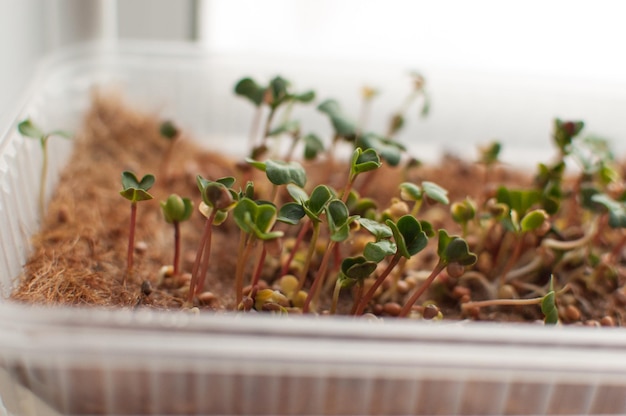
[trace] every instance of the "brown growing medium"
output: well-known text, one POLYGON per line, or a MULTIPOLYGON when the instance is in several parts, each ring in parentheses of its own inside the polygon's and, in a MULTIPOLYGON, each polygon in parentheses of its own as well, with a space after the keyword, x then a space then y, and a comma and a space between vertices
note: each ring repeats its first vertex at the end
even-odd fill
MULTIPOLYGON (((188 273, 192 267, 196 249, 205 219, 197 212, 200 196, 196 184, 196 174, 213 180, 228 175, 237 177, 236 187, 242 186, 246 179, 254 178, 258 196, 268 198, 270 187, 262 174, 250 171, 241 172, 235 159, 220 154, 218 149, 203 149, 187 137, 177 141, 169 163, 167 179, 162 171, 162 162, 170 144, 159 135, 160 120, 157 116, 136 112, 116 97, 97 95, 76 139, 74 154, 63 172, 39 234, 33 238, 33 252, 26 265, 19 286, 11 297, 17 301, 43 304, 90 305, 105 307, 150 307, 162 309, 179 309, 184 306, 189 284, 184 275, 159 280, 159 270, 172 262, 173 228, 163 220, 159 203, 173 193, 192 199, 196 207, 190 221, 181 223, 182 246, 181 271, 188 273), (138 205, 134 274, 123 284, 128 239, 129 205, 119 194, 121 187, 120 177, 123 170, 133 170, 139 177, 152 172, 158 180, 150 192, 155 198, 138 205), (150 282, 153 290, 149 295, 142 294, 141 285, 150 282)), ((363 186, 365 180, 371 196, 383 206, 399 194, 397 184, 407 180, 416 183, 429 179, 448 189, 450 201, 460 201, 469 195, 482 202, 493 189, 484 189, 485 174, 483 166, 446 155, 439 164, 412 168, 408 171, 383 166, 383 172, 361 178, 356 187, 363 186)), ((233 279, 240 231, 231 220, 214 229, 210 268, 205 287, 213 295, 199 307, 211 310, 234 310, 235 302, 233 279)), ((621 281, 604 288, 588 290, 584 282, 572 285, 572 291, 565 296, 564 314, 582 313, 582 317, 568 319, 573 322, 613 316, 621 322, 621 312, 615 312, 621 298, 603 295, 622 285, 621 281)), ((458 319, 464 317, 458 302, 459 296, 470 294, 473 301, 484 298, 478 282, 467 278, 462 285, 444 272, 430 292, 428 298, 439 298, 438 304, 446 318, 458 319)), ((332 170, 322 161, 306 165, 310 188, 321 181, 341 190, 347 177, 347 167, 339 162, 332 170)), ((473 318, 518 321, 542 319, 538 306, 483 308, 473 318)), ((449 208, 426 203, 418 217, 431 222, 435 229, 444 228, 455 234, 461 234, 461 227, 450 219, 449 208)), ((492 174, 493 182, 518 187, 529 186, 531 179, 530 175, 499 166, 492 174)), ((436 262, 436 239, 432 239, 427 248, 408 262, 407 270, 431 270, 436 262)), ((379 315, 393 315, 406 295, 406 291, 392 304, 381 302, 367 309, 379 315)), ((280 265, 277 259, 269 258, 262 283, 271 286, 276 279, 280 265)), ((348 312, 352 304, 351 292, 344 291, 339 311, 348 312)), ((342 255, 352 255, 358 242, 350 241, 341 244, 342 255)), ((504 266, 482 264, 479 258, 478 269, 488 275, 489 268, 504 266)), ((329 308, 330 289, 321 302, 322 310, 329 308)), ((283 228, 289 236, 294 236, 298 230, 283 228)), ((254 266, 251 262, 247 271, 248 280, 254 266)), ((494 253, 501 246, 492 241, 494 253)), ((467 239, 472 247, 475 243, 471 236, 467 239)))

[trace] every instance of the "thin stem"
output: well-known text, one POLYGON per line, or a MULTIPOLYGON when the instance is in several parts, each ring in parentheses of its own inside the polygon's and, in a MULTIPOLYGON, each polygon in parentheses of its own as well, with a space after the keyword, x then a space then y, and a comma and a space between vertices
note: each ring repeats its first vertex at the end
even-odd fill
POLYGON ((508 259, 499 280, 501 287, 505 284, 507 280, 507 275, 512 268, 518 260, 524 243, 524 234, 520 234, 522 235, 516 236, 516 239, 513 252, 508 259))
POLYGON ((355 176, 350 175, 348 181, 345 186, 343 191, 342 198, 342 202, 346 202, 348 198, 353 185, 354 181, 357 177, 355 176))
MULTIPOLYGON (((197 285, 195 289, 195 295, 202 293, 204 285, 208 271, 210 255, 211 251, 212 231, 212 227, 210 227, 210 231, 206 237, 204 245, 204 251, 200 270, 197 281, 197 285)), ((210 217, 210 224, 212 224, 215 217, 216 210, 212 210, 210 217)))
POLYGON ((48 136, 44 136, 40 142, 42 150, 42 166, 40 178, 39 201, 39 207, 40 221, 43 222, 43 218, 45 210, 45 195, 47 175, 48 165, 48 157, 47 146, 48 136))
POLYGON ((196 288, 198 284, 198 271, 200 267, 201 262, 205 246, 210 237, 209 237, 211 233, 213 220, 214 220, 217 210, 212 210, 211 215, 207 218, 201 239, 200 239, 193 266, 192 267, 192 275, 188 295, 187 301, 191 303, 196 292, 196 288))
POLYGON ((173 222, 174 232, 174 248, 173 269, 174 267, 173 273, 175 276, 179 274, 180 250, 180 224, 177 220, 173 222))
POLYGON ((397 253, 391 260, 389 264, 385 270, 380 274, 374 283, 360 300, 354 314, 358 316, 363 314, 366 306, 370 302, 374 295, 376 291, 384 281, 389 274, 397 264, 401 258, 397 253))
POLYGON ((235 277, 236 278, 235 282, 236 292, 237 305, 239 305, 243 299, 244 270, 245 266, 248 262, 252 248, 256 240, 251 234, 247 240, 243 254, 239 259, 239 263, 241 264, 235 277))
POLYGON ((413 306, 419 298, 430 286, 434 280, 443 270, 446 266, 446 264, 440 261, 426 280, 420 287, 409 299, 405 304, 400 312, 399 317, 406 317, 410 312, 413 306))
POLYGON ((294 243, 294 245, 286 261, 283 265, 281 269, 281 277, 287 274, 294 258, 307 232, 311 225, 311 220, 307 219, 302 225, 294 243))
POLYGON ((252 149, 254 148, 254 144, 260 128, 261 122, 261 118, 263 110, 263 106, 259 105, 256 110, 254 116, 251 127, 249 137, 249 148, 252 149))
POLYGON ((136 222, 137 202, 131 202, 131 211, 129 231, 129 239, 127 257, 127 270, 123 281, 124 285, 128 276, 131 276, 133 271, 134 250, 135 228, 136 222))
POLYGON ((351 316, 356 314, 356 309, 361 300, 363 296, 363 293, 364 287, 361 281, 360 283, 357 284, 357 287, 356 292, 354 296, 353 305, 350 312, 351 316))
POLYGON ((313 228, 313 233, 310 241, 302 271, 299 280, 298 287, 295 293, 302 289, 310 268, 311 261, 315 252, 318 238, 320 233, 320 227, 318 222, 311 221, 313 228))
POLYGON ((266 256, 267 252, 265 244, 261 244, 262 248, 260 256, 256 266, 251 285, 254 287, 258 285, 265 261, 266 256))
POLYGON ((339 299, 339 297, 341 289, 341 284, 338 278, 335 283, 330 311, 330 315, 334 315, 336 312, 337 307, 339 299))
POLYGON ((328 245, 321 262, 320 267, 313 282, 303 306, 303 313, 308 313, 310 304, 314 297, 315 297, 316 302, 319 296, 318 287, 322 286, 324 278, 328 265, 331 256, 333 251, 332 248, 337 243, 331 240, 328 245))
POLYGON ((540 304, 544 297, 537 297, 539 298, 523 299, 495 299, 479 301, 469 302, 464 303, 461 305, 462 309, 474 308, 478 308, 492 306, 519 306, 540 304))
POLYGON ((587 244, 594 237, 598 227, 598 219, 596 216, 592 221, 586 234, 582 237, 576 240, 563 241, 547 238, 542 241, 543 246, 557 250, 565 251, 570 250, 581 247, 587 244))
MULTIPOLYGON (((243 298, 243 270, 244 264, 240 261, 236 261, 235 280, 236 304, 236 308, 240 304, 243 298)), ((240 230, 240 235, 237 254, 237 258, 242 260, 248 237, 244 230, 240 230)))

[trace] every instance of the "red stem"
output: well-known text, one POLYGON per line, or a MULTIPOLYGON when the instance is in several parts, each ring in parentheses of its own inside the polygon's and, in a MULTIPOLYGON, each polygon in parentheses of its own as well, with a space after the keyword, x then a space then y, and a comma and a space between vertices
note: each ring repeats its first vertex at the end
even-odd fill
POLYGON ((127 269, 126 274, 124 277, 123 283, 126 284, 126 278, 131 275, 133 271, 134 249, 135 230, 136 222, 137 202, 131 202, 131 214, 130 219, 129 240, 127 258, 127 269))
POLYGON ((263 242, 262 247, 262 249, 261 254, 254 273, 253 278, 251 285, 253 288, 258 285, 263 268, 267 252, 265 244, 263 242))
POLYGON ((309 229, 311 224, 311 220, 307 220, 302 226, 298 234, 292 250, 290 253, 288 258, 285 263, 282 267, 281 272, 281 276, 287 274, 290 266, 298 250, 300 245, 309 229))
POLYGON ((191 302, 196 292, 196 288, 198 279, 198 271, 206 242, 210 234, 214 216, 215 209, 211 214, 210 218, 207 218, 201 239, 200 239, 193 267, 192 268, 192 278, 191 278, 187 302, 191 302))
POLYGON ((174 276, 178 275, 179 271, 180 253, 180 225, 178 221, 173 221, 174 231, 174 251, 173 268, 174 268, 173 272, 174 276))
POLYGON ((318 286, 321 284, 327 268, 329 260, 333 251, 332 248, 337 242, 331 241, 328 245, 321 262, 320 267, 313 282, 303 306, 303 313, 308 313, 311 301, 316 294, 318 286))
POLYGON ((376 291, 384 281, 399 261, 401 257, 400 255, 395 255, 391 260, 389 264, 385 270, 380 274, 374 283, 370 288, 360 300, 354 314, 357 316, 362 315, 367 305, 373 297, 376 291))
POLYGON ((430 286, 434 280, 443 270, 446 266, 443 262, 439 262, 433 270, 429 276, 419 289, 415 292, 405 304, 400 312, 399 317, 406 317, 411 311, 412 307, 419 298, 430 286))
MULTIPOLYGON (((202 293, 208 270, 211 249, 212 231, 212 227, 208 227, 210 231, 206 237, 204 245, 204 250, 200 272, 198 276, 197 285, 195 289, 195 294, 202 293)), ((209 218, 210 224, 212 224, 217 210, 213 210, 209 218)))

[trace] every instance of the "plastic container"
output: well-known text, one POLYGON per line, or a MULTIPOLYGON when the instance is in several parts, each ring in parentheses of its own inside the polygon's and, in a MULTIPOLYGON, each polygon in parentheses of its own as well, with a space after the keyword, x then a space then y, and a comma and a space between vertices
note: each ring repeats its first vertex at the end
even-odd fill
MULTIPOLYGON (((25 307, 6 300, 27 256, 29 236, 37 230, 37 185, 41 156, 37 142, 22 139, 16 132, 16 123, 29 115, 48 128, 75 129, 89 103, 92 87, 119 88, 136 106, 173 117, 210 146, 226 146, 236 153, 238 143, 244 144, 251 111, 247 104, 231 95, 235 80, 244 75, 271 76, 277 68, 303 88, 315 87, 322 97, 334 96, 356 105, 356 89, 366 82, 389 86, 390 95, 381 96, 380 107, 393 109, 406 89, 403 71, 379 65, 347 70, 347 65, 281 60, 261 60, 257 57, 210 56, 190 45, 128 44, 105 47, 89 45, 73 48, 46 61, 19 109, 0 131, 0 281, 3 298, 0 302, 0 415, 120 414, 626 414, 626 330, 446 322, 434 324, 387 320, 382 324, 350 319, 288 318, 232 315, 222 316, 64 308, 25 307)), ((606 126, 609 134, 624 135, 615 107, 625 108, 626 96, 611 90, 576 91, 576 103, 563 80, 536 85, 548 99, 541 107, 512 117, 506 110, 509 102, 514 110, 520 95, 534 93, 528 85, 511 84, 518 95, 490 90, 489 74, 467 74, 449 69, 432 75, 431 89, 440 107, 430 120, 412 125, 405 135, 425 138, 418 149, 437 149, 491 138, 505 132, 500 123, 526 120, 527 126, 511 130, 511 156, 543 150, 540 139, 523 148, 518 138, 532 135, 536 127, 546 139, 558 103, 564 103, 564 117, 591 115, 591 125, 606 126), (461 98, 444 105, 456 90, 461 96, 482 91, 481 106, 489 109, 486 116, 461 98), (485 125, 493 118, 499 120, 487 136, 485 125), (492 108, 498 101, 503 108, 492 108)), ((58 141, 52 149, 49 190, 71 150, 71 142, 58 141)), ((324 123, 312 115, 308 121, 323 131, 324 123)), ((496 83, 516 77, 495 78, 496 83)))

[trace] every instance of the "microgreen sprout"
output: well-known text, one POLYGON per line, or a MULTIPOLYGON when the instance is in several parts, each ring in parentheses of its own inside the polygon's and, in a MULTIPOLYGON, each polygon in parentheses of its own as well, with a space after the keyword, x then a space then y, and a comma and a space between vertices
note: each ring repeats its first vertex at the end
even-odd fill
POLYGON ((350 225, 358 218, 355 216, 350 216, 348 209, 344 202, 335 198, 328 202, 325 208, 326 218, 329 231, 329 240, 318 270, 307 297, 303 306, 303 312, 308 313, 312 300, 314 304, 319 295, 321 287, 323 287, 329 260, 333 252, 334 245, 345 240, 349 237, 350 225))
POLYGON ((421 187, 413 183, 407 182, 400 184, 400 195, 403 200, 408 201, 415 201, 410 215, 416 216, 418 213, 425 199, 429 198, 431 200, 444 205, 449 205, 448 191, 435 183, 428 181, 423 181, 421 187))
POLYGON ((174 246, 173 269, 173 274, 177 276, 179 272, 180 244, 180 223, 189 219, 193 210, 193 202, 188 198, 183 198, 176 194, 171 194, 166 201, 161 201, 160 205, 166 222, 172 224, 174 228, 174 246))
MULTIPOLYGON (((246 98, 254 104, 257 109, 250 135, 250 144, 252 148, 251 157, 255 158, 265 153, 267 146, 266 139, 270 136, 272 122, 279 107, 287 104, 288 108, 286 119, 288 120, 289 111, 295 102, 310 103, 315 99, 315 95, 314 91, 306 91, 302 93, 294 93, 289 90, 290 82, 279 76, 271 80, 267 87, 262 86, 252 79, 247 77, 238 81, 235 87, 235 93, 246 98), (269 109, 260 145, 254 146, 254 144, 261 122, 263 104, 267 105, 269 109)), ((287 124, 286 120, 283 124, 287 124)))
POLYGON ((297 185, 300 187, 304 187, 307 179, 305 170, 298 162, 287 162, 279 160, 268 160, 264 162, 257 161, 253 159, 247 158, 246 162, 258 169, 265 172, 268 179, 273 185, 273 191, 270 200, 275 201, 278 195, 278 187, 281 185, 286 185, 292 183, 297 185))
POLYGON ((175 144, 179 139, 181 135, 179 128, 170 120, 166 120, 161 123, 159 127, 159 132, 161 136, 168 141, 168 145, 163 158, 162 164, 162 168, 166 181, 169 180, 170 174, 170 162, 173 151, 175 144))
POLYGON ((375 227, 372 223, 366 222, 364 227, 374 234, 377 239, 375 243, 368 244, 368 248, 367 255, 370 260, 380 260, 389 255, 393 255, 384 271, 379 275, 374 283, 360 300, 355 311, 355 315, 361 315, 377 290, 401 259, 403 257, 408 259, 422 250, 426 247, 428 240, 427 235, 422 228, 422 224, 414 217, 410 215, 405 215, 396 222, 389 220, 386 221, 386 225, 391 231, 395 244, 392 245, 385 241, 389 234, 384 227, 375 227))
MULTIPOLYGON (((255 287, 258 283, 269 247, 273 254, 280 250, 279 246, 276 246, 277 240, 284 235, 282 231, 271 231, 277 219, 277 209, 273 204, 254 201, 246 197, 238 201, 233 211, 233 216, 235 221, 242 231, 248 235, 247 246, 250 247, 257 241, 263 242, 258 262, 253 274, 251 285, 255 287), (272 250, 275 248, 279 250, 272 250)), ((235 276, 237 302, 240 303, 243 296, 243 273, 241 272, 235 276)), ((246 254, 240 260, 242 266, 239 270, 243 271, 246 263, 249 250, 245 250, 246 254)))
POLYGON ((425 78, 419 73, 414 71, 410 73, 413 83, 413 87, 405 99, 398 111, 393 114, 390 121, 386 137, 391 138, 397 134, 397 132, 401 130, 405 123, 405 114, 413 103, 421 97, 422 103, 420 110, 420 115, 423 117, 427 116, 430 110, 430 97, 424 88, 425 84, 425 78))
POLYGON ((29 119, 21 121, 18 125, 18 131, 25 137, 32 138, 40 141, 39 142, 42 150, 42 165, 40 177, 39 199, 38 202, 40 218, 43 218, 45 202, 45 198, 48 164, 48 151, 47 149, 48 139, 53 136, 57 136, 70 139, 72 135, 69 133, 64 131, 58 130, 51 131, 46 133, 29 119))
POLYGON ((119 193, 131 202, 131 211, 129 231, 129 238, 127 260, 127 269, 124 278, 124 284, 128 276, 132 276, 133 269, 134 241, 136 224, 137 206, 138 202, 153 199, 152 195, 147 191, 154 185, 155 179, 154 175, 150 174, 143 176, 141 180, 138 180, 134 173, 130 171, 124 171, 122 174, 122 182, 123 190, 119 193))
POLYGON ((233 207, 235 203, 236 194, 231 188, 235 181, 233 177, 226 177, 213 181, 208 180, 199 175, 196 177, 197 185, 201 193, 202 201, 199 208, 202 215, 207 218, 198 248, 192 270, 192 274, 187 301, 191 304, 194 296, 202 292, 208 269, 211 250, 212 230, 213 225, 220 225, 226 220, 228 213, 233 207))
POLYGON ((372 149, 363 150, 358 147, 353 151, 350 165, 350 169, 348 179, 342 194, 342 201, 346 202, 357 176, 362 173, 375 170, 381 167, 380 159, 378 153, 372 149))
POLYGON ((464 267, 473 265, 477 261, 477 257, 474 253, 470 252, 467 242, 459 236, 449 236, 447 232, 443 229, 439 231, 439 236, 437 253, 439 257, 438 262, 428 277, 416 291, 412 294, 403 307, 399 315, 401 317, 408 316, 414 304, 419 298, 430 286, 436 277, 447 267, 450 275, 457 274, 456 270, 460 268, 462 270, 464 267))
POLYGON ((291 253, 282 270, 282 275, 286 274, 290 264, 302 241, 310 226, 312 229, 312 236, 309 242, 309 247, 306 254, 305 261, 300 276, 297 290, 301 289, 308 274, 310 264, 314 254, 320 231, 321 216, 327 205, 334 195, 330 188, 325 185, 319 185, 312 190, 310 198, 303 189, 292 184, 287 185, 288 192, 296 202, 288 202, 281 207, 278 216, 279 221, 294 225, 298 223, 305 215, 307 218, 306 222, 302 225, 291 253))
POLYGON ((462 304, 461 306, 464 311, 486 307, 499 306, 518 306, 539 305, 544 316, 544 323, 547 325, 557 325, 559 322, 559 316, 556 301, 557 295, 570 289, 568 286, 563 287, 559 292, 555 292, 553 282, 554 278, 551 276, 547 293, 540 297, 530 298, 526 299, 510 298, 491 299, 491 300, 467 302, 462 304))

